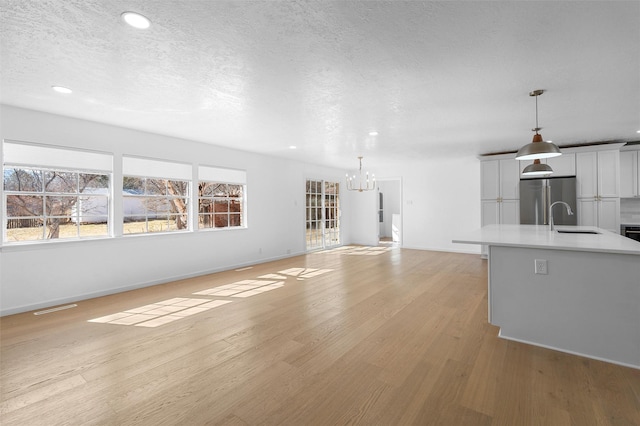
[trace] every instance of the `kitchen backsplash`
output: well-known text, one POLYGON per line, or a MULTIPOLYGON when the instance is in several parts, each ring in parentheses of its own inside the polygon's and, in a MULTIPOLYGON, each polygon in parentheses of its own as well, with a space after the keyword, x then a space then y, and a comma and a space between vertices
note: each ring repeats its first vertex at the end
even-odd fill
POLYGON ((621 224, 640 224, 640 198, 621 198, 620 203, 621 220, 621 224))

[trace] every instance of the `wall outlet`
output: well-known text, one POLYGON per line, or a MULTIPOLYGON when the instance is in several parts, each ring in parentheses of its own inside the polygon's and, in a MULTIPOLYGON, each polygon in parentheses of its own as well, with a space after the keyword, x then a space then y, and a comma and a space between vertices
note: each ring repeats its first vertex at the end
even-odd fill
POLYGON ((534 270, 535 274, 541 274, 545 275, 548 274, 547 264, 547 260, 539 259, 535 259, 534 264, 534 270))

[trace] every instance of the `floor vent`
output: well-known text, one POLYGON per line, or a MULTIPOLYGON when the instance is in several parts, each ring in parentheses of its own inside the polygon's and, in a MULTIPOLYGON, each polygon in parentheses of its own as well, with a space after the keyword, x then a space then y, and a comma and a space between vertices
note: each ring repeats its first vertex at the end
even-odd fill
POLYGON ((77 304, 69 304, 71 305, 67 305, 49 309, 41 311, 35 312, 34 315, 41 315, 72 308, 77 307, 77 304))

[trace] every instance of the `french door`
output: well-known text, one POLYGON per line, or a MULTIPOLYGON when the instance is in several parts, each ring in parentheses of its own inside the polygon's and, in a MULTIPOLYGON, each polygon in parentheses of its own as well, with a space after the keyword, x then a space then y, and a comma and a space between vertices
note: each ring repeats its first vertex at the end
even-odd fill
POLYGON ((340 245, 340 214, 339 191, 339 184, 334 182, 329 182, 322 180, 307 180, 306 181, 306 250, 322 249, 340 245))

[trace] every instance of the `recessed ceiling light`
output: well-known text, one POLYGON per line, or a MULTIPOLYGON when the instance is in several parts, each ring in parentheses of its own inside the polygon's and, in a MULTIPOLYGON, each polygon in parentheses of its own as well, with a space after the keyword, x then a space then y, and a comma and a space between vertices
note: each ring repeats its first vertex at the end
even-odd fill
POLYGON ((144 16, 140 14, 133 12, 124 12, 121 16, 124 21, 131 26, 138 29, 145 29, 149 28, 150 24, 150 20, 144 16))
POLYGON ((371 136, 377 136, 379 133, 376 131, 370 131, 369 134, 371 136))
POLYGON ((640 130, 637 130, 637 133, 640 133, 640 130))
POLYGON ((64 94, 68 94, 72 93, 72 90, 66 87, 60 86, 52 86, 52 89, 57 92, 60 93, 64 94))
POLYGON ((297 147, 293 145, 292 145, 288 147, 290 148, 289 149, 293 150, 297 149, 297 147))

